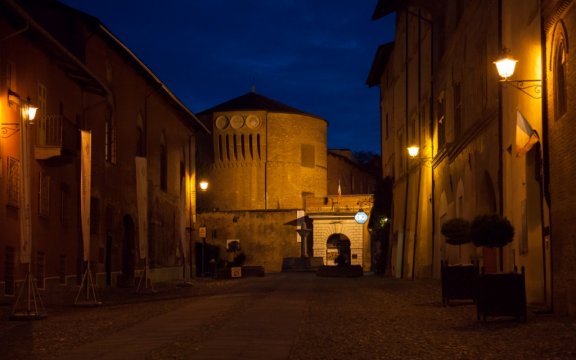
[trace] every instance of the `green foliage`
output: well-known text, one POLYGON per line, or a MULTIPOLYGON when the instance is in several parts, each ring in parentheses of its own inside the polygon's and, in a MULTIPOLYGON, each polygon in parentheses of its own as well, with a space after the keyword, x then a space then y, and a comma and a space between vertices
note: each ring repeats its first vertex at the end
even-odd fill
POLYGON ((502 217, 494 214, 492 215, 481 215, 476 217, 472 222, 470 228, 470 236, 474 244, 479 247, 501 247, 506 245, 512 241, 515 233, 514 228, 510 222, 506 217, 502 217))
POLYGON ((453 245, 460 245, 471 242, 470 233, 470 222, 462 218, 453 218, 444 223, 441 228, 441 232, 446 238, 446 243, 453 245))

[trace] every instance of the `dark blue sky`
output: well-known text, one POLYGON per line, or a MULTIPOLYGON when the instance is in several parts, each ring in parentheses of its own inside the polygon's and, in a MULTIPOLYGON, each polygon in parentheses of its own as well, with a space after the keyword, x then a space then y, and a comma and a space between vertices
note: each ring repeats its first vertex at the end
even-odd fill
POLYGON ((258 93, 323 118, 329 122, 328 135, 328 148, 346 148, 356 151, 370 151, 380 154, 379 123, 379 89, 367 87, 365 83, 377 47, 381 44, 393 40, 393 17, 377 21, 370 21, 377 0, 144 0, 138 1, 104 0, 60 0, 71 6, 97 17, 157 75, 193 112, 197 113, 248 92, 254 83, 258 93))

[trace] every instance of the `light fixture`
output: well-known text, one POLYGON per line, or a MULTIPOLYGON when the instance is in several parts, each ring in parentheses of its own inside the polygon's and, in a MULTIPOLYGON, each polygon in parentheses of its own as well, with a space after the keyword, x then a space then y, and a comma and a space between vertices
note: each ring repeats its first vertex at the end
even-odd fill
POLYGON ((208 189, 209 185, 208 181, 204 180, 202 180, 199 182, 199 186, 202 191, 206 191, 208 189))
POLYGON ((412 145, 407 148, 408 153, 411 158, 414 158, 418 156, 420 150, 419 146, 415 145, 412 145))
POLYGON ((30 101, 28 101, 28 102, 24 110, 25 110, 27 117, 29 123, 32 124, 34 123, 34 119, 35 119, 38 108, 30 104, 30 101))
POLYGON ((13 91, 8 89, 8 107, 18 106, 20 111, 21 116, 19 122, 7 123, 3 123, 0 127, 0 138, 9 138, 20 130, 21 123, 24 124, 34 124, 34 120, 37 113, 38 107, 32 105, 30 98, 27 98, 26 101, 22 101, 20 95, 13 91))
POLYGON ((515 70, 516 64, 518 61, 509 56, 504 56, 493 62, 496 65, 499 76, 506 80, 513 75, 515 70))
POLYGON ((514 73, 516 65, 518 61, 509 55, 509 50, 505 48, 502 50, 502 54, 498 60, 494 61, 494 63, 501 78, 501 82, 512 86, 529 96, 535 99, 541 99, 541 80, 536 79, 524 80, 508 80, 514 73))

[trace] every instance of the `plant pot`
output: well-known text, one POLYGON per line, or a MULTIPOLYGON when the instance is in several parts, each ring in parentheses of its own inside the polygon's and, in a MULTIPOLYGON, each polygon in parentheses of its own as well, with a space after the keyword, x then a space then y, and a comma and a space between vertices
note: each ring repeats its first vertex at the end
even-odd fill
POLYGON ((448 261, 441 261, 442 302, 444 306, 450 305, 450 300, 469 300, 473 302, 475 301, 477 290, 477 282, 479 274, 479 267, 477 261, 471 264, 455 265, 448 265, 448 261))
POLYGON ((478 279, 478 289, 476 301, 477 307, 477 318, 486 321, 488 316, 512 316, 521 321, 527 321, 527 314, 525 284, 525 271, 523 267, 520 274, 516 272, 510 273, 481 274, 478 279))

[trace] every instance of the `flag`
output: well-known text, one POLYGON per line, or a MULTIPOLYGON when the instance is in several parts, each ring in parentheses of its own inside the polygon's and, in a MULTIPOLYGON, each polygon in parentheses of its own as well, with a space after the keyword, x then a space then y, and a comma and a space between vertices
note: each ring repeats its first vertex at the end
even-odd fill
POLYGON ((538 134, 532 127, 528 121, 523 116, 520 111, 517 111, 516 136, 516 140, 517 156, 519 156, 526 153, 540 140, 538 134))
POLYGON ((83 243, 83 261, 89 261, 90 257, 90 212, 91 204, 90 206, 91 194, 91 132, 83 130, 81 130, 81 167, 80 186, 81 196, 80 200, 81 206, 80 210, 81 214, 81 228, 83 243))
POLYGON ((340 181, 339 179, 338 186, 338 203, 340 203, 341 198, 342 194, 341 185, 340 186, 340 181))

